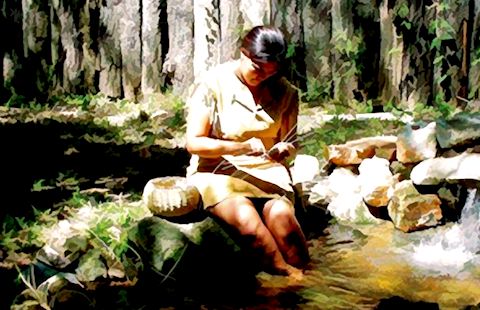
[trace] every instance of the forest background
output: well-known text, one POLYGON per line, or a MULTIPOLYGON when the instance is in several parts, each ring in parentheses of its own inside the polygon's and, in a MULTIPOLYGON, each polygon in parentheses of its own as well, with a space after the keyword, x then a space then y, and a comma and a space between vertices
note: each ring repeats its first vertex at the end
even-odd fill
POLYGON ((89 95, 101 93, 110 97, 140 101, 152 94, 170 92, 184 99, 195 77, 213 65, 238 56, 238 40, 250 27, 260 24, 275 24, 286 33, 289 41, 288 56, 290 64, 287 75, 301 89, 303 100, 311 105, 332 106, 335 110, 350 109, 365 112, 397 109, 411 111, 419 107, 432 106, 446 115, 456 108, 473 107, 480 97, 480 0, 381 1, 377 0, 285 0, 234 0, 230 1, 210 0, 76 0, 72 1, 2 0, 0 25, 2 29, 0 51, 3 62, 3 73, 0 77, 0 100, 10 106, 21 106, 33 101, 43 104, 57 102, 62 95, 89 95))

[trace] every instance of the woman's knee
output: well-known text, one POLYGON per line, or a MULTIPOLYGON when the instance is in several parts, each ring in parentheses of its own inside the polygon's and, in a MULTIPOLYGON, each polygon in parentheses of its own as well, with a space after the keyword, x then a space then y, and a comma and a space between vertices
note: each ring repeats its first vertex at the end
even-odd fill
POLYGON ((271 201, 264 209, 263 213, 264 217, 267 222, 287 224, 292 222, 295 218, 295 211, 292 203, 288 200, 282 198, 276 199, 271 201))
POLYGON ((245 197, 237 196, 238 197, 233 197, 223 202, 223 208, 227 207, 228 217, 227 222, 231 225, 235 227, 241 235, 255 235, 257 232, 260 225, 263 225, 260 217, 252 201, 245 197))

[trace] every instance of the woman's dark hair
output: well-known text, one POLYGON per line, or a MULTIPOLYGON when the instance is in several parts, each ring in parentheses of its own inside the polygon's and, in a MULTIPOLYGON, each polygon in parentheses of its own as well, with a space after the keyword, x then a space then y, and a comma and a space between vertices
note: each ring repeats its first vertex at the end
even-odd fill
POLYGON ((241 48, 243 53, 248 57, 257 61, 264 62, 274 61, 281 62, 285 59, 286 51, 286 42, 283 33, 277 28, 270 26, 256 26, 249 31, 242 40, 241 48))

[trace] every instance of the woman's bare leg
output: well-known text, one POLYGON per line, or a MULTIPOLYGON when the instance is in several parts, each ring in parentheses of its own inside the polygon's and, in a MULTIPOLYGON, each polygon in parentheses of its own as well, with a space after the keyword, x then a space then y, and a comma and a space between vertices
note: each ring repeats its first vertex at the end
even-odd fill
POLYGON ((214 216, 220 219, 235 229, 239 233, 243 240, 248 242, 250 246, 261 251, 266 261, 266 268, 273 268, 273 272, 286 275, 289 275, 298 271, 286 262, 281 253, 274 238, 261 219, 252 201, 244 197, 234 197, 227 199, 208 209, 214 216))
POLYGON ((300 268, 304 266, 309 260, 309 256, 305 236, 295 216, 295 210, 292 203, 285 198, 269 200, 265 205, 263 212, 264 222, 274 238, 279 249, 287 263, 300 268))

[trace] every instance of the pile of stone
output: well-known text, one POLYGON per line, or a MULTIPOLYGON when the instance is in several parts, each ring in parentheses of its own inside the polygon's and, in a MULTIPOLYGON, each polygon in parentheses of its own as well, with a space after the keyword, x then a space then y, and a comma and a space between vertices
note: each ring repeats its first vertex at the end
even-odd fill
POLYGON ((461 113, 447 120, 443 119, 424 125, 407 124, 397 136, 384 136, 365 138, 338 145, 329 146, 328 173, 316 177, 309 187, 309 204, 325 206, 332 216, 341 221, 355 223, 373 223, 384 220, 391 220, 395 227, 405 232, 409 232, 439 225, 455 218, 445 215, 458 213, 462 206, 462 195, 468 187, 478 187, 480 179, 480 114, 471 114, 461 113))

